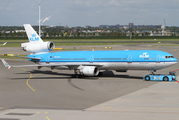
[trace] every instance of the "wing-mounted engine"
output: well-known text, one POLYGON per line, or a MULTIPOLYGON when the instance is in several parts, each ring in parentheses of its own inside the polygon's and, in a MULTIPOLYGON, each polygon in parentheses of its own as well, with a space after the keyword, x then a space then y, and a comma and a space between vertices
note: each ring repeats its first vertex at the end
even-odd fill
POLYGON ((37 42, 39 43, 35 42, 37 43, 29 42, 27 43, 23 43, 21 44, 22 50, 32 53, 33 53, 48 52, 53 50, 55 48, 55 44, 52 42, 37 42))
POLYGON ((80 72, 84 74, 86 76, 97 76, 99 73, 99 69, 95 66, 84 66, 81 70, 80 68, 80 72))

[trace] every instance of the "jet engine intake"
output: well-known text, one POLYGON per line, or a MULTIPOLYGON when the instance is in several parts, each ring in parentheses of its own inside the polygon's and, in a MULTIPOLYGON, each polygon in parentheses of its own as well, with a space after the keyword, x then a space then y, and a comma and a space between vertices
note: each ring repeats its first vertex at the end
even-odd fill
POLYGON ((97 76, 99 73, 99 69, 95 66, 86 66, 80 71, 86 76, 97 76))
POLYGON ((25 52, 26 51, 32 53, 33 53, 48 52, 53 50, 55 48, 55 44, 52 42, 44 42, 34 43, 28 42, 30 43, 22 43, 21 46, 25 52))

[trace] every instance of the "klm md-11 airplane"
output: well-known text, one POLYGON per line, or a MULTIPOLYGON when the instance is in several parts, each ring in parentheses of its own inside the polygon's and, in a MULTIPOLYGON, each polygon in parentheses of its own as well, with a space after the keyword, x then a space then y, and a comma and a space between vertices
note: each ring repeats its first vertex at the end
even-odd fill
POLYGON ((53 42, 44 42, 35 31, 31 26, 30 24, 24 24, 25 29, 30 42, 25 43, 22 43, 21 46, 22 47, 24 51, 30 52, 31 54, 26 57, 29 60, 37 64, 31 65, 9 65, 3 58, 2 61, 6 67, 10 68, 11 67, 26 67, 37 66, 39 70, 42 67, 48 67, 52 69, 67 70, 74 70, 74 74, 72 76, 73 78, 76 77, 78 78, 86 76, 99 76, 103 73, 99 71, 102 70, 115 70, 118 72, 126 72, 129 70, 147 70, 152 72, 169 67, 177 63, 179 61, 175 58, 174 58, 172 54, 166 52, 153 50, 132 50, 100 51, 79 51, 57 52, 48 52, 52 50, 53 50, 55 46, 53 42))

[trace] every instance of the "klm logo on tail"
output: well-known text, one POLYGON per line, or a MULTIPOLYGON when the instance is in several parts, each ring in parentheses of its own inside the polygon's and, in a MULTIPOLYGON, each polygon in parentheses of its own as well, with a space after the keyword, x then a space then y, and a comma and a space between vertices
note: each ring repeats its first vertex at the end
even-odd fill
POLYGON ((35 34, 30 35, 33 36, 29 38, 29 41, 39 41, 39 37, 35 34), (37 37, 36 38, 36 36, 37 36, 37 37))

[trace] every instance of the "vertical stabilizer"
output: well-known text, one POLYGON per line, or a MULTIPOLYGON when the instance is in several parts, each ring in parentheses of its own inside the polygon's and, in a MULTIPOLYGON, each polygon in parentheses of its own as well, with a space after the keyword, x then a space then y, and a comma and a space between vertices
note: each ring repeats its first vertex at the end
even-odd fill
POLYGON ((48 42, 50 41, 45 42, 43 41, 32 27, 30 24, 24 24, 24 27, 29 40, 29 42, 23 43, 21 43, 22 50, 29 52, 32 54, 42 53, 46 53, 54 49, 55 48, 55 44, 52 42, 48 42))
POLYGON ((43 42, 43 41, 39 36, 35 30, 34 30, 30 24, 24 24, 24 27, 27 35, 30 42, 43 42))

